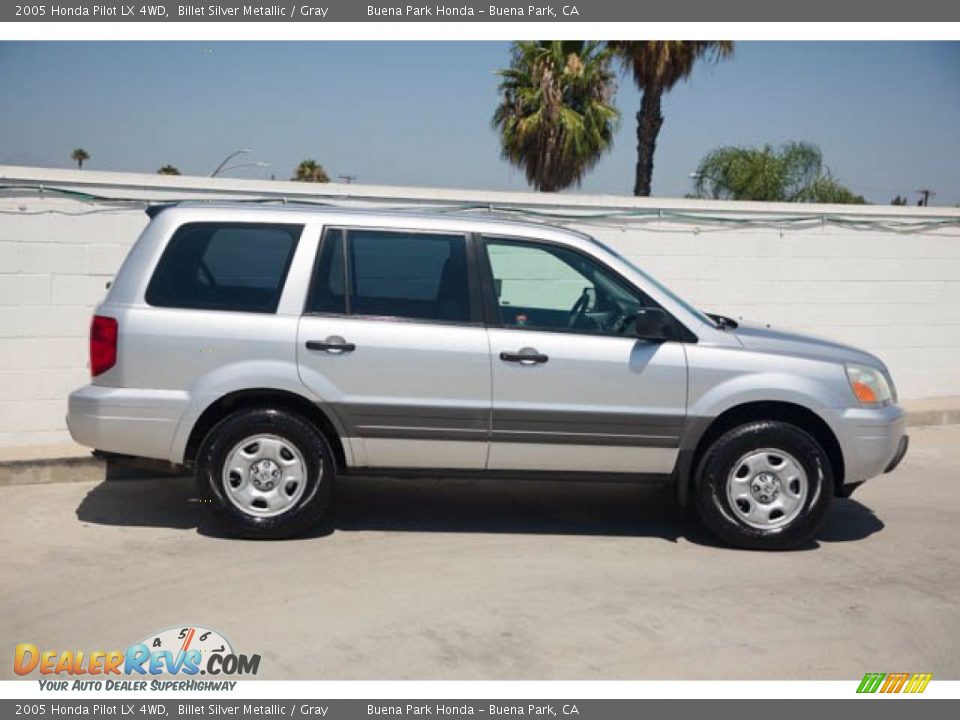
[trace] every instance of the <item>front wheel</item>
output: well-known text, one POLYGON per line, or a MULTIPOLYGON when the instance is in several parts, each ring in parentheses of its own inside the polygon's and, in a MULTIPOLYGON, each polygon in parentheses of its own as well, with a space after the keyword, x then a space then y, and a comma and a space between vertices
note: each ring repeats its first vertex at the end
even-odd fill
POLYGON ((697 469, 695 501, 699 516, 710 530, 728 544, 747 549, 781 550, 793 548, 810 540, 824 523, 832 496, 833 480, 831 467, 825 452, 815 439, 795 425, 777 421, 757 421, 736 427, 723 434, 707 449, 697 469))
POLYGON ((253 409, 239 411, 222 420, 208 435, 198 456, 197 475, 198 488, 202 496, 212 501, 214 508, 227 523, 231 532, 239 537, 260 538, 284 538, 302 533, 320 523, 329 506, 336 469, 333 454, 324 436, 314 425, 298 415, 281 409, 253 409))

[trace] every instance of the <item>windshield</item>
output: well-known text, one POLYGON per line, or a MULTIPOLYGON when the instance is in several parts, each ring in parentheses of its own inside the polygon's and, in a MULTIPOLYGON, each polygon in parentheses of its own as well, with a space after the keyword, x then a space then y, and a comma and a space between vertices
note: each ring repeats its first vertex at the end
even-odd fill
POLYGON ((645 281, 656 288, 660 292, 679 305, 702 322, 712 327, 718 327, 717 323, 703 313, 692 306, 661 283, 614 249, 594 237, 588 238, 595 244, 602 248, 627 265, 643 277, 645 281))

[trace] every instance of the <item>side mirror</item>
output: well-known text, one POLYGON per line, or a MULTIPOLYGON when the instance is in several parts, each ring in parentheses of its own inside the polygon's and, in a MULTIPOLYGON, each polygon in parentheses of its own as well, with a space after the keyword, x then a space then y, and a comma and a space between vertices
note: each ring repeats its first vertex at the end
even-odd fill
POLYGON ((635 333, 638 338, 653 342, 662 342, 675 339, 676 335, 673 318, 660 308, 641 308, 637 313, 635 319, 635 333))

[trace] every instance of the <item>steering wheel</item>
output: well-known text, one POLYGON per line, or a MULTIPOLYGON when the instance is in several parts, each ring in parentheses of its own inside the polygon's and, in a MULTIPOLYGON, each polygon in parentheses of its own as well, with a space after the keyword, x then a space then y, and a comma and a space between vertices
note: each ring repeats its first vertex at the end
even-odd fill
POLYGON ((590 296, 585 290, 575 302, 568 314, 567 327, 572 328, 576 325, 578 321, 584 314, 589 304, 590 296))

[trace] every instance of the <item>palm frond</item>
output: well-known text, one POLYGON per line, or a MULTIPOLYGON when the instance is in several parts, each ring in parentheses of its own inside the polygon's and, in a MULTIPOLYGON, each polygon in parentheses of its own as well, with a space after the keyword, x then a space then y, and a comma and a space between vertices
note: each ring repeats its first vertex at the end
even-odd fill
POLYGON ((510 67, 500 71, 500 101, 493 114, 492 125, 499 132, 502 157, 524 171, 528 182, 539 190, 554 191, 578 184, 604 153, 611 149, 619 114, 611 103, 615 90, 615 77, 610 68, 611 54, 602 43, 578 41, 522 41, 513 44, 510 67))

